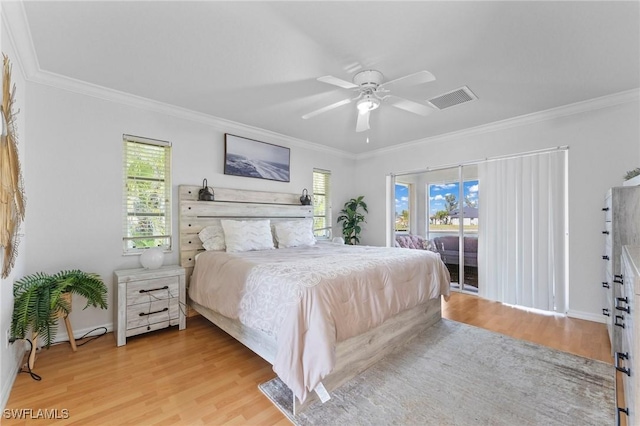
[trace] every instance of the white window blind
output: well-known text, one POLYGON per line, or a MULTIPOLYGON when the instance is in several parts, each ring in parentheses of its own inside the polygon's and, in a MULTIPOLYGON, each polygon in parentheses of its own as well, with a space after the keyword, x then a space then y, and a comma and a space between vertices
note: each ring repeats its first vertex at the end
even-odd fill
POLYGON ((548 152, 483 162, 478 165, 479 180, 483 200, 479 205, 478 253, 479 295, 487 299, 515 305, 556 312, 564 314, 568 311, 567 248, 567 166, 568 162, 566 150, 548 152))
POLYGON ((123 212, 123 245, 125 254, 138 253, 147 248, 154 247, 160 247, 169 250, 172 244, 171 207, 171 143, 167 142, 128 135, 123 135, 123 165, 124 169, 123 212))
POLYGON ((331 238, 331 210, 330 181, 331 175, 330 171, 314 169, 313 174, 313 199, 314 221, 314 235, 319 238, 331 238))

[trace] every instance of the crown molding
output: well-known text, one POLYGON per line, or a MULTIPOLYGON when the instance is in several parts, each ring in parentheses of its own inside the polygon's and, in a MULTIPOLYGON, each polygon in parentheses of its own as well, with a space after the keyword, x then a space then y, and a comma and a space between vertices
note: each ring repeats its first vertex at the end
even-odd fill
POLYGON ((238 134, 248 137, 252 137, 272 142, 278 142, 293 146, 331 154, 342 158, 355 159, 355 154, 322 145, 253 126, 229 120, 181 107, 123 92, 47 71, 39 70, 30 80, 32 82, 112 102, 195 122, 209 126, 221 132, 238 134))
POLYGON ((631 102, 638 102, 640 98, 640 89, 629 90, 558 107, 519 116, 458 131, 412 141, 356 155, 356 159, 360 160, 417 147, 430 143, 447 141, 454 139, 473 136, 532 124, 568 116, 597 110, 631 102))
POLYGON ((29 28, 28 22, 22 1, 3 1, 2 12, 2 23, 7 30, 9 41, 16 54, 14 61, 18 63, 20 69, 23 76, 26 80, 30 80, 40 69, 29 28))
POLYGON ((199 123, 209 126, 221 132, 232 132, 273 142, 279 142, 284 144, 326 153, 340 157, 354 160, 356 155, 349 152, 252 126, 150 99, 83 81, 41 69, 38 61, 25 10, 22 1, 3 2, 2 20, 8 31, 11 43, 16 53, 19 64, 25 79, 30 82, 44 85, 100 99, 199 123))

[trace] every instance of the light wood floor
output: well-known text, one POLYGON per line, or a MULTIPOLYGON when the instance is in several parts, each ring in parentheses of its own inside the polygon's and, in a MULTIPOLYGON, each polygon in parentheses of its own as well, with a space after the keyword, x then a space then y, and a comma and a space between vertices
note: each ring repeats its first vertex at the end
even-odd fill
MULTIPOLYGON (((116 347, 114 335, 110 333, 81 347, 74 354, 66 343, 41 352, 36 361, 35 372, 42 376, 42 381, 36 382, 26 374, 19 374, 5 409, 32 409, 34 414, 40 409, 68 410, 69 418, 65 420, 33 420, 29 422, 3 419, 2 425, 27 424, 45 425, 50 423, 87 425, 144 424, 243 424, 288 425, 288 420, 257 390, 257 385, 275 376, 269 364, 201 317, 188 318, 187 329, 179 333, 176 327, 128 339, 127 346, 116 347)), ((581 320, 544 316, 508 307, 472 296, 454 293, 448 303, 443 303, 443 317, 485 328, 583 356, 612 363, 605 325, 581 320)))

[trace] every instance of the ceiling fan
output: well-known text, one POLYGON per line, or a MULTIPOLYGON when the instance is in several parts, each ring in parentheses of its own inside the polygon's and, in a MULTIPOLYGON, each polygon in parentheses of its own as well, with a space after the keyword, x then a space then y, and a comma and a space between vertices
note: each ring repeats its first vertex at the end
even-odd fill
POLYGON ((356 128, 356 132, 361 132, 369 129, 369 119, 371 111, 375 110, 384 102, 398 108, 418 115, 425 116, 432 112, 432 107, 390 94, 388 87, 395 84, 414 85, 434 81, 435 77, 428 71, 421 71, 383 83, 384 75, 376 70, 365 70, 357 73, 353 78, 353 83, 331 76, 318 77, 318 81, 347 89, 352 89, 357 93, 355 97, 345 99, 303 115, 302 119, 308 119, 325 112, 352 102, 356 102, 358 112, 356 128))

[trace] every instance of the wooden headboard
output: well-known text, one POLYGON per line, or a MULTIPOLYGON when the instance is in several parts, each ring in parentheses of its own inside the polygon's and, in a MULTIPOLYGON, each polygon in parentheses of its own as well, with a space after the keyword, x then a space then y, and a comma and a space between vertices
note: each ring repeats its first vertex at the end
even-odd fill
POLYGON ((198 192, 201 186, 179 185, 179 235, 180 265, 186 269, 187 286, 194 266, 196 254, 204 249, 197 234, 206 226, 220 223, 220 219, 231 219, 244 220, 267 219, 274 221, 307 218, 313 218, 313 207, 309 205, 303 207, 300 203, 300 194, 282 193, 220 188, 214 188, 215 201, 198 201, 198 192))

